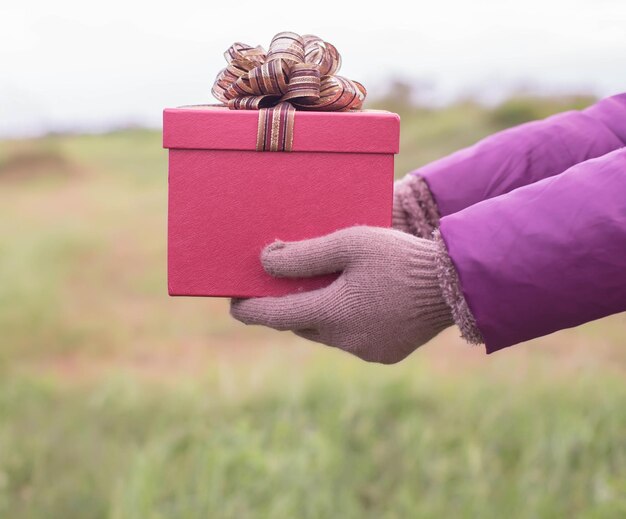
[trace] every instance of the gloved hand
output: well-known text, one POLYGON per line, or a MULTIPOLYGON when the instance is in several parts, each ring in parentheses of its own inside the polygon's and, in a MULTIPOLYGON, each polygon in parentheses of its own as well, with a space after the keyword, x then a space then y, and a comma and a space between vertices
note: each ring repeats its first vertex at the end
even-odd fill
POLYGON ((392 224, 393 228, 422 238, 432 239, 432 233, 439 225, 439 210, 426 182, 419 176, 414 174, 409 174, 394 183, 393 217, 392 224))
POLYGON ((277 277, 305 277, 341 271, 340 276, 330 285, 322 289, 280 297, 270 297, 232 300, 230 313, 243 323, 264 325, 279 330, 290 330, 307 339, 340 348, 367 361, 386 363, 398 362, 453 323, 451 308, 444 301, 436 267, 437 255, 441 253, 438 243, 418 238, 396 230, 372 227, 352 227, 318 238, 297 242, 275 242, 264 249, 261 258, 265 271, 277 277))

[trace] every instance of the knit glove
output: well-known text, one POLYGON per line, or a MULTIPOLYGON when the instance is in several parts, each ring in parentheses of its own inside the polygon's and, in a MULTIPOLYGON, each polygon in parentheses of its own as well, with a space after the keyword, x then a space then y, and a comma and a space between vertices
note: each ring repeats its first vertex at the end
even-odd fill
POLYGON ((242 323, 264 325, 279 330, 290 330, 307 339, 342 349, 367 361, 389 364, 400 361, 454 322, 451 309, 444 299, 437 270, 438 254, 442 253, 437 242, 418 238, 396 230, 372 227, 352 227, 318 238, 297 242, 275 242, 263 250, 261 260, 266 272, 277 277, 304 277, 339 272, 339 277, 325 288, 281 297, 269 297, 233 300, 231 304, 231 314, 242 323))
POLYGON ((426 182, 417 174, 409 174, 394 183, 394 195, 392 224, 393 228, 422 238, 431 239, 433 231, 439 226, 439 212, 435 201, 426 182))

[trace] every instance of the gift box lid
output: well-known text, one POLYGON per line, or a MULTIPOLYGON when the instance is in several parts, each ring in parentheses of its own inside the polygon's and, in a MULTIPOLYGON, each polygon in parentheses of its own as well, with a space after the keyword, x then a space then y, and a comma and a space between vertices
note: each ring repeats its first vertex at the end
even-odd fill
MULTIPOLYGON (((398 114, 380 110, 364 110, 351 112, 327 112, 297 111, 295 116, 292 152, 382 153, 398 153, 400 120, 398 114)), ((190 149, 237 150, 256 150, 257 133, 259 112, 255 110, 231 110, 223 106, 199 105, 165 109, 163 115, 163 148, 190 149)))

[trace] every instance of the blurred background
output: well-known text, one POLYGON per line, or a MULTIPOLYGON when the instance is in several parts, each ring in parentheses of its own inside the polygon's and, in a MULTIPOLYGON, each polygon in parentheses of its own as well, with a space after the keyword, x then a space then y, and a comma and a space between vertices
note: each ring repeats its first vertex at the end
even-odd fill
POLYGON ((380 2, 301 4, 243 1, 218 5, 187 0, 166 4, 112 0, 102 3, 25 1, 0 7, 0 517, 126 518, 213 517, 377 517, 559 517, 626 518, 626 319, 623 314, 564 331, 486 357, 482 347, 468 347, 451 328, 397 366, 375 366, 282 332, 244 327, 228 317, 228 300, 168 298, 166 287, 166 238, 167 154, 161 147, 160 119, 163 107, 209 102, 213 78, 224 65, 222 53, 234 40, 267 46, 274 33, 285 30, 317 34, 336 44, 344 59, 343 73, 369 87, 368 107, 397 111, 402 117, 402 150, 396 161, 396 177, 498 130, 565 110, 580 108, 626 89, 626 4, 619 0, 380 2))

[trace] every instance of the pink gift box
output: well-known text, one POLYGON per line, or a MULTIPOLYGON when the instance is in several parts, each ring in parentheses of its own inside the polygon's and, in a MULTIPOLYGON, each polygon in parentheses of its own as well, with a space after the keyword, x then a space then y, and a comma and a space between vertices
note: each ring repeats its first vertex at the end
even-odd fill
POLYGON ((276 240, 291 241, 321 236, 342 228, 357 225, 389 227, 391 223, 393 196, 393 161, 399 145, 399 116, 385 111, 338 112, 296 112, 292 152, 256 151, 258 112, 250 110, 231 110, 220 107, 198 106, 164 110, 164 147, 169 149, 168 280, 169 295, 178 296, 217 296, 240 297, 279 295, 318 288, 331 282, 334 276, 299 279, 273 278, 263 270, 259 254, 266 245, 276 240))

